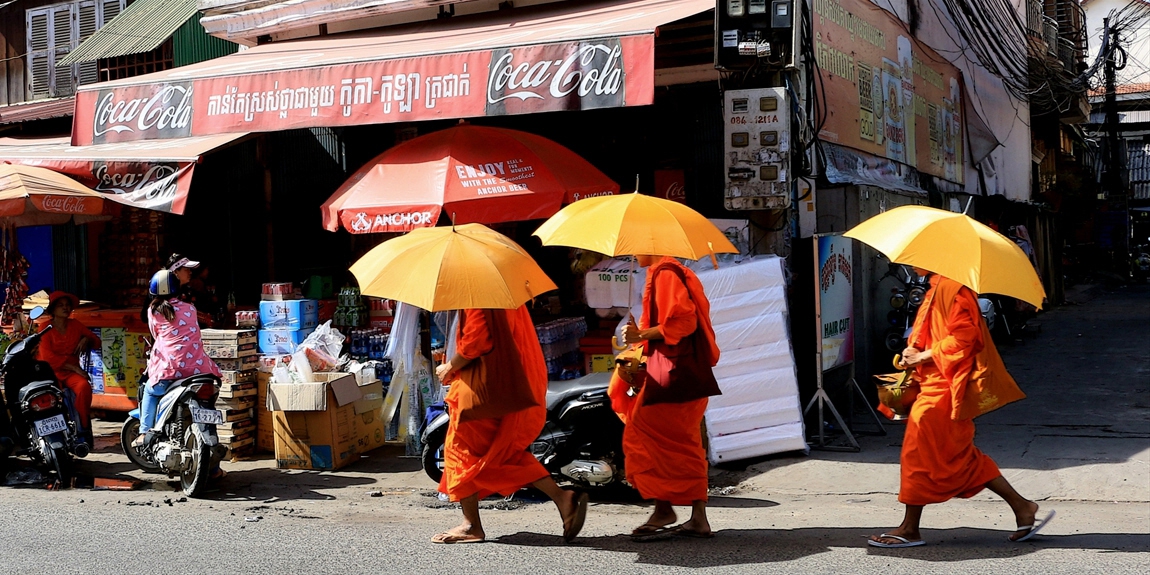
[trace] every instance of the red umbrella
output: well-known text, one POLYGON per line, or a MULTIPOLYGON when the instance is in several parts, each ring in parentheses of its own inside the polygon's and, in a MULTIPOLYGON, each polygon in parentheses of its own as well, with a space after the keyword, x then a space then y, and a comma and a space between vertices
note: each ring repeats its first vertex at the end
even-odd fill
POLYGON ((548 218, 564 205, 585 197, 616 194, 619 186, 581 157, 553 141, 522 131, 462 124, 457 126, 407 141, 379 155, 358 171, 322 206, 324 228, 334 232, 341 226, 353 233, 400 232, 435 226, 441 213, 445 210, 455 224, 476 223, 488 224, 548 218))

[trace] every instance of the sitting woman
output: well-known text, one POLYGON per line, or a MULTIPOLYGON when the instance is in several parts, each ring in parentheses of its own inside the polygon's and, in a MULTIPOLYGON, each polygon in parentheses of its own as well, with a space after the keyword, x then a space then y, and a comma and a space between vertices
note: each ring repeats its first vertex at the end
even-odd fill
POLYGON ((101 340, 88 328, 80 322, 70 317, 79 302, 77 296, 61 291, 51 293, 46 313, 53 328, 42 335, 39 347, 39 359, 49 364, 63 388, 71 391, 74 397, 74 408, 78 417, 81 438, 91 444, 90 414, 93 391, 88 375, 80 363, 80 355, 91 348, 101 347, 101 340))

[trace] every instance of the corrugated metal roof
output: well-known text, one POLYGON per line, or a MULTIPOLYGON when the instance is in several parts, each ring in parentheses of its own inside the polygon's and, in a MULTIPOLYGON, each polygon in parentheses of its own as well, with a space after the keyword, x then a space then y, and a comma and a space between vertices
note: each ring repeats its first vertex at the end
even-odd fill
POLYGON ((74 95, 69 97, 35 101, 5 106, 0 106, 0 125, 36 120, 72 116, 74 112, 74 95))
POLYGON ((1133 199, 1150 199, 1150 141, 1142 140, 1141 142, 1133 140, 1126 140, 1128 153, 1127 166, 1129 173, 1129 180, 1133 199))
POLYGON ((153 50, 167 39, 182 25, 198 13, 196 0, 136 0, 113 19, 94 33, 58 63, 58 67, 105 58, 141 53, 153 50))

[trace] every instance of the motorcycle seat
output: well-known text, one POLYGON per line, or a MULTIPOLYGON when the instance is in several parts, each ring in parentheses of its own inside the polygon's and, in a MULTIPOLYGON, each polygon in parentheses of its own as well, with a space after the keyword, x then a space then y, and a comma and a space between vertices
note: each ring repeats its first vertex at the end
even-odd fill
POLYGON ((599 373, 593 373, 583 377, 571 380, 549 382, 546 397, 546 408, 549 412, 560 403, 572 397, 576 397, 584 393, 593 391, 606 390, 610 382, 611 372, 603 372, 599 373))
POLYGON ((17 401, 21 403, 30 395, 47 388, 57 391, 59 390, 54 381, 46 380, 31 382, 22 387, 19 392, 17 401))
POLYGON ((220 381, 217 377, 211 374, 197 374, 192 376, 176 380, 170 387, 171 388, 189 386, 198 383, 210 383, 220 381))

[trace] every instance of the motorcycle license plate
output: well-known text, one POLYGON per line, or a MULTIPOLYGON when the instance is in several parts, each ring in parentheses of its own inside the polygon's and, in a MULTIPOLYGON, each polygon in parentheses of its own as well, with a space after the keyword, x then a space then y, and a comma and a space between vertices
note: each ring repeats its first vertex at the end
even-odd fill
POLYGON ((35 425, 38 436, 43 437, 50 435, 54 433, 62 432, 67 430, 67 426, 63 415, 57 415, 47 419, 35 421, 35 425))
POLYGON ((219 425, 224 423, 223 413, 219 410, 203 409, 192 407, 192 416, 193 422, 201 424, 215 424, 219 425))

